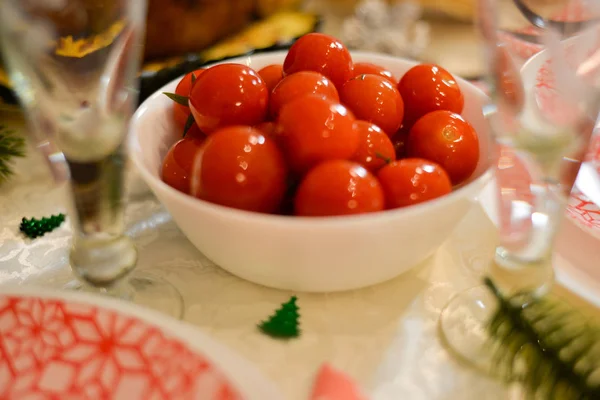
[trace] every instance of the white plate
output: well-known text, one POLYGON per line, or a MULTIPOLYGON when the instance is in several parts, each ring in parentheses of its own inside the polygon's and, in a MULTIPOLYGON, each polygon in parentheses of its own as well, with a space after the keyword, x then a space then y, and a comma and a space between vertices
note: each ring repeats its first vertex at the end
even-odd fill
POLYGON ((61 399, 170 400, 219 400, 250 399, 261 400, 282 398, 277 388, 266 380, 252 365, 196 328, 146 309, 114 299, 74 292, 56 292, 32 287, 4 290, 0 294, 0 399, 17 400, 45 398, 61 399))

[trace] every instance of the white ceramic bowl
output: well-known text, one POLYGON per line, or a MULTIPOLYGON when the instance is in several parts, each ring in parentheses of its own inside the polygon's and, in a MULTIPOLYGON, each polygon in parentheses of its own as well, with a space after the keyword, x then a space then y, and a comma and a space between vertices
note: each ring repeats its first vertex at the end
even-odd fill
MULTIPOLYGON (((474 203, 482 188, 491 176, 491 140, 487 124, 482 112, 486 97, 480 90, 463 80, 457 79, 465 97, 464 117, 475 127, 479 135, 481 155, 480 162, 468 184, 441 198, 407 208, 349 217, 305 218, 259 214, 228 208, 202 201, 177 191, 161 181, 160 172, 163 158, 169 147, 181 136, 171 117, 172 101, 161 93, 165 91, 173 92, 177 82, 172 82, 147 99, 134 115, 130 136, 130 154, 141 175, 187 237, 197 248, 218 265, 241 278, 270 287, 298 291, 321 292, 347 290, 368 286, 391 279, 417 265, 435 252, 451 233, 474 203)), ((382 55, 357 52, 352 54, 355 61, 370 61, 386 67, 399 77, 415 64, 410 61, 382 55)), ((283 63, 286 52, 274 52, 233 59, 226 62, 242 63, 256 69, 274 63, 283 63)))

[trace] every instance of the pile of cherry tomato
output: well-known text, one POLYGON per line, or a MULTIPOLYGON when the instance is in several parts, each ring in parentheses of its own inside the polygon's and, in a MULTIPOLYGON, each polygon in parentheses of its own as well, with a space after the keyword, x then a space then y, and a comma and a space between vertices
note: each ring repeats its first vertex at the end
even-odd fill
POLYGON ((371 63, 354 63, 348 49, 334 37, 313 32, 300 38, 292 45, 282 65, 269 65, 257 71, 243 64, 222 64, 188 73, 178 84, 176 93, 181 101, 173 105, 174 118, 180 128, 193 123, 183 138, 172 146, 163 162, 162 179, 175 189, 213 203, 250 211, 305 216, 328 216, 357 214, 409 206, 445 195, 472 175, 480 159, 477 133, 461 115, 464 103, 463 94, 452 75, 439 66, 424 64, 413 67, 398 81, 389 70, 371 63))

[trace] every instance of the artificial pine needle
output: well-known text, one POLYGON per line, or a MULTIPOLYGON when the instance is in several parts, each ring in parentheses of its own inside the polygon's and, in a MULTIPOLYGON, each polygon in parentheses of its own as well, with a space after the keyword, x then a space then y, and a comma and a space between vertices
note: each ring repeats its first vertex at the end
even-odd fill
POLYGON ((486 277, 485 284, 498 301, 498 308, 488 324, 491 344, 494 350, 495 370, 508 381, 519 381, 533 398, 565 400, 585 400, 600 399, 600 326, 579 311, 551 296, 537 297, 529 293, 520 293, 506 298, 490 279, 486 277))
POLYGON ((14 173, 13 164, 15 158, 25 156, 25 138, 18 136, 12 131, 7 129, 3 126, 0 126, 0 183, 7 181, 14 173))

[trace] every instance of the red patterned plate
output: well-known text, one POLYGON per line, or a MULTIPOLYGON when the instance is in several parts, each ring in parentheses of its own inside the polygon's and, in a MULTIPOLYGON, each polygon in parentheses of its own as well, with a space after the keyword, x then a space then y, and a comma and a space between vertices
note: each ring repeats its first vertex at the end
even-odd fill
POLYGON ((600 128, 597 126, 591 141, 590 147, 587 153, 585 161, 581 168, 567 208, 569 216, 596 238, 600 239, 600 128))
POLYGON ((67 400, 104 399, 127 400, 228 400, 251 399, 261 400, 281 398, 276 388, 265 380, 249 363, 189 325, 121 301, 79 293, 47 292, 43 290, 21 289, 0 294, 0 400, 67 400))
POLYGON ((594 236, 600 238, 600 207, 592 201, 576 187, 575 187, 572 192, 567 208, 567 215, 579 224, 579 225, 583 227, 594 236))

